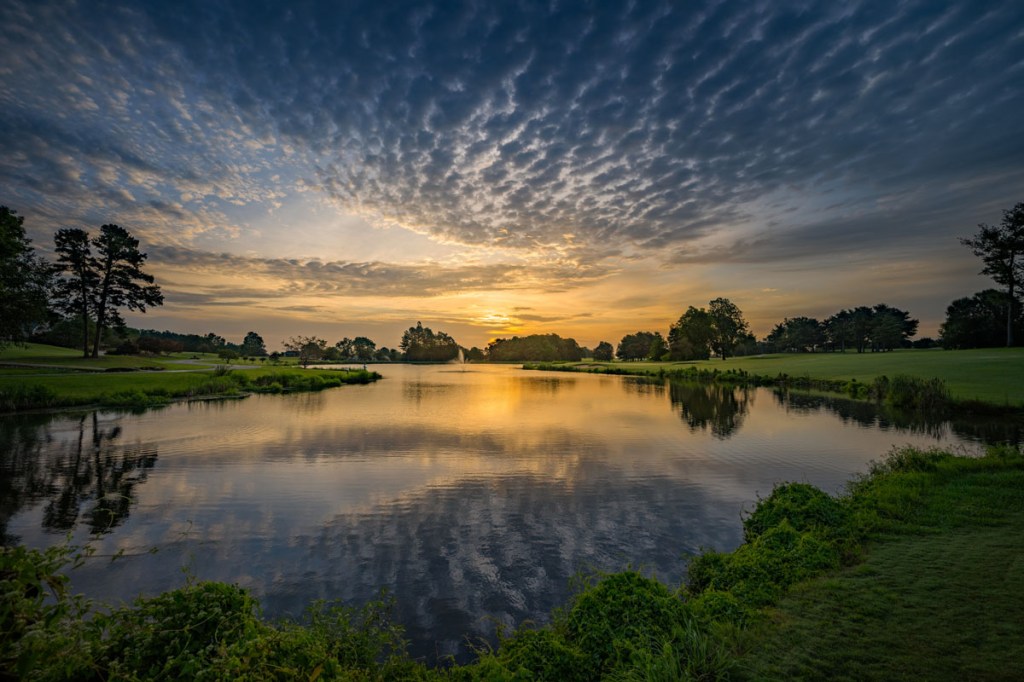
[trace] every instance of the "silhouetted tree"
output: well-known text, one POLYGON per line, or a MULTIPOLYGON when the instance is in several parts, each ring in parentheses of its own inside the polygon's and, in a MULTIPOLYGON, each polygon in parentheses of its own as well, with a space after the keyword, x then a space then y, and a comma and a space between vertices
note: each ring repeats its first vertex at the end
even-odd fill
POLYGON ((449 335, 441 331, 435 332, 428 327, 424 327, 419 321, 415 327, 411 327, 403 333, 400 346, 405 355, 405 360, 416 361, 424 361, 447 362, 457 357, 459 349, 457 342, 449 335))
POLYGON ((143 313, 147 307, 162 305, 163 296, 153 277, 140 269, 148 256, 139 250, 139 242, 125 229, 113 224, 101 225, 100 235, 93 241, 97 254, 95 265, 98 277, 95 300, 96 333, 92 356, 97 358, 104 327, 109 323, 119 328, 125 325, 118 309, 123 307, 143 313))
POLYGON ((88 234, 83 230, 75 228, 66 228, 57 231, 55 235, 55 251, 57 255, 57 266, 64 276, 57 280, 54 290, 54 302, 57 309, 64 314, 78 319, 81 326, 81 340, 84 358, 89 356, 89 337, 90 317, 94 292, 99 280, 91 250, 91 246, 88 234))
POLYGON ((813 352, 823 345, 825 340, 825 334, 822 323, 811 317, 797 317, 795 318, 787 318, 773 329, 766 339, 769 349, 776 352, 813 352))
POLYGON ((614 348, 608 341, 601 341, 595 348, 593 352, 593 359, 597 361, 611 361, 614 356, 614 348))
POLYGON ((741 338, 748 333, 748 325, 738 307, 728 299, 719 297, 709 302, 708 314, 710 315, 712 324, 711 346, 724 361, 731 354, 741 338))
POLYGON ((672 360, 701 360, 710 358, 712 333, 712 316, 703 308, 697 308, 691 305, 677 322, 670 327, 668 338, 669 355, 672 360))
POLYGON ((577 361, 583 358, 583 350, 573 338, 563 338, 556 334, 536 334, 524 337, 502 338, 491 341, 486 350, 487 358, 492 361, 556 361, 560 360, 577 361))
POLYGON ((847 310, 841 310, 824 321, 823 325, 826 339, 826 343, 830 346, 832 351, 838 350, 845 353, 847 346, 851 346, 855 345, 853 318, 851 311, 847 310))
POLYGON ((1017 292, 1024 275, 1024 202, 1019 202, 1012 209, 1004 210, 1002 221, 998 227, 981 223, 977 234, 972 238, 961 238, 961 243, 971 248, 973 253, 981 258, 985 265, 980 273, 988 275, 996 282, 1006 287, 1009 301, 1006 312, 1006 347, 1014 346, 1014 322, 1017 305, 1017 292))
POLYGON ((256 331, 251 331, 246 334, 241 346, 241 353, 246 356, 266 356, 267 354, 264 340, 256 331))
MULTIPOLYGON (((971 296, 955 300, 947 307, 945 322, 940 326, 941 345, 947 349, 984 348, 1004 345, 1006 329, 1003 321, 1010 306, 1010 298, 1006 292, 988 288, 971 296)), ((1015 307, 1016 313, 1013 319, 1013 330, 1016 335, 1024 335, 1024 314, 1019 307, 1015 307)))
POLYGON ((616 357, 623 361, 648 359, 658 359, 668 350, 664 340, 659 332, 639 331, 633 334, 625 335, 620 341, 616 349, 616 357))
POLYGON ((874 306, 872 313, 872 320, 870 334, 872 351, 878 351, 891 350, 902 345, 917 333, 918 320, 911 319, 908 312, 881 303, 874 306))
POLYGON ((353 349, 357 360, 365 362, 373 359, 376 349, 376 343, 367 337, 360 336, 353 339, 353 349))
POLYGON ((284 343, 286 350, 298 353, 299 362, 301 366, 306 367, 312 363, 323 359, 328 344, 325 340, 315 336, 297 336, 284 343))
POLYGON ((29 337, 35 327, 48 319, 48 292, 52 277, 52 268, 36 256, 23 227, 23 218, 5 206, 0 206, 0 349, 12 342, 19 342, 29 337))

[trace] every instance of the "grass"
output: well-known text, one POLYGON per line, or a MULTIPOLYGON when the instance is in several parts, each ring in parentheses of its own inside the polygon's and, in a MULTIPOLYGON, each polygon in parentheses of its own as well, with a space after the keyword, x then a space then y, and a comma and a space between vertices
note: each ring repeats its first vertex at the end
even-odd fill
POLYGON ((0 371, 0 413, 32 409, 64 408, 91 405, 141 407, 163 404, 179 399, 216 396, 235 396, 251 392, 278 393, 292 391, 320 390, 349 383, 366 383, 380 377, 376 373, 362 370, 303 370, 293 367, 266 366, 251 369, 225 368, 213 355, 199 356, 199 364, 182 364, 173 361, 193 358, 195 354, 179 354, 157 359, 117 356, 105 356, 94 360, 82 358, 74 351, 35 344, 27 348, 9 348, 0 354, 0 361, 60 365, 57 369, 10 365, 0 371), (175 372, 163 371, 109 371, 134 367, 188 370, 175 372), (79 371, 83 366, 100 371, 79 371))
POLYGON ((870 495, 877 500, 911 502, 869 547, 861 564, 799 585, 772 610, 768 624, 747 636, 740 667, 750 679, 918 680, 970 679, 985 680, 1016 679, 1024 664, 1024 534, 1024 466, 980 460, 971 462, 949 459, 931 472, 905 473, 873 486, 870 495))
POLYGON ((629 373, 650 374, 689 367, 721 371, 742 371, 760 376, 775 377, 781 374, 797 377, 870 383, 878 376, 908 375, 924 379, 938 378, 944 381, 954 399, 961 401, 975 400, 996 405, 1024 406, 1024 347, 951 351, 941 350, 901 350, 885 353, 826 353, 776 354, 690 362, 597 362, 563 363, 567 367, 598 371, 609 368, 629 373))
POLYGON ((82 351, 40 344, 27 344, 23 346, 9 346, 0 351, 0 365, 8 364, 43 365, 49 367, 70 369, 82 371, 105 371, 109 369, 172 369, 211 368, 224 362, 212 354, 176 353, 165 356, 136 356, 104 355, 98 358, 83 358, 82 351), (193 357, 199 358, 197 362, 191 362, 193 357))

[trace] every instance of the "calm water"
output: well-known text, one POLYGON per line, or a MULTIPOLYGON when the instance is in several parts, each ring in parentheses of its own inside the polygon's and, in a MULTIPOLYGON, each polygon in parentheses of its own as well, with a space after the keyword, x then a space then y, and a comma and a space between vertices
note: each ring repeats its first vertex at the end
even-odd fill
POLYGON ((576 571, 642 566, 672 584, 682 580, 687 556, 704 547, 730 550, 741 541, 740 514, 780 481, 805 481, 833 492, 896 444, 953 445, 977 452, 977 439, 946 423, 902 428, 878 417, 870 406, 805 397, 781 397, 766 389, 743 390, 650 383, 631 378, 531 372, 508 366, 381 366, 385 379, 375 384, 292 396, 254 396, 244 400, 182 404, 134 415, 106 412, 69 416, 0 418, 0 529, 8 540, 39 547, 59 542, 70 531, 78 542, 90 540, 102 556, 123 550, 129 555, 114 562, 95 558, 72 576, 76 588, 110 603, 183 585, 185 570, 200 579, 229 581, 250 588, 261 598, 267 616, 298 616, 313 598, 367 601, 387 587, 418 656, 466 655, 465 636, 489 636, 496 621, 512 626, 525 619, 543 620, 551 608, 566 601, 570 579, 576 571))

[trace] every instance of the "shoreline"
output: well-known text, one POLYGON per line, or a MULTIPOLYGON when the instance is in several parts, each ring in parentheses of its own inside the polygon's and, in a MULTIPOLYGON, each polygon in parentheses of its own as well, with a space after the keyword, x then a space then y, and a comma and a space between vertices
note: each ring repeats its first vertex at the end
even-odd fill
POLYGON ((180 371, 151 371, 75 372, 53 375, 28 374, 0 377, 0 417, 97 409, 137 409, 162 407, 173 403, 200 400, 240 399, 255 394, 274 394, 314 392, 346 385, 369 384, 383 377, 373 370, 349 369, 303 369, 295 367, 227 368, 180 371))
POLYGON ((638 367, 630 367, 628 363, 609 363, 590 361, 557 361, 553 362, 523 362, 522 368, 526 370, 626 376, 739 386, 777 388, 786 390, 815 391, 868 403, 887 403, 897 407, 949 411, 975 416, 993 416, 1024 417, 1024 401, 1017 404, 1001 403, 975 398, 961 398, 951 395, 944 379, 910 374, 897 374, 890 378, 884 374, 875 375, 874 381, 859 381, 855 376, 849 380, 782 373, 774 375, 756 373, 741 368, 729 367, 697 366, 688 362, 686 367, 671 367, 678 362, 638 363, 638 367), (919 405, 913 392, 936 390, 943 395, 932 396, 929 405, 919 405), (912 382, 906 393, 895 397, 891 394, 893 383, 900 380, 912 382))

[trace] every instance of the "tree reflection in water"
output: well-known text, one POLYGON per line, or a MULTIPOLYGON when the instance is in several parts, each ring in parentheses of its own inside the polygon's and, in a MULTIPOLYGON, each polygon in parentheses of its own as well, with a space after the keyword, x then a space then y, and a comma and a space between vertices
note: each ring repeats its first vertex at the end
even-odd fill
POLYGON ((681 419, 689 425, 691 431, 708 430, 717 438, 724 439, 730 437, 741 425, 753 402, 754 390, 744 387, 736 387, 720 384, 669 382, 669 395, 672 406, 679 411, 681 419))
POLYGON ((1024 443, 1024 422, 1019 415, 1001 416, 983 416, 959 413, 955 410, 951 413, 936 413, 902 410, 882 404, 828 395, 812 394, 776 389, 773 394, 778 404, 793 412, 804 413, 827 411, 836 415, 845 423, 854 423, 867 427, 879 428, 884 430, 893 429, 940 438, 945 437, 950 431, 960 437, 989 443, 1003 442, 1015 444, 1024 443))
POLYGON ((72 530, 81 520, 92 534, 103 534, 123 523, 127 518, 135 498, 134 486, 145 481, 157 458, 156 447, 124 446, 116 442, 121 435, 120 425, 101 425, 97 411, 78 418, 77 433, 58 447, 53 447, 54 436, 48 428, 49 419, 30 419, 0 420, 0 489, 3 493, 0 509, 0 541, 7 545, 18 540, 7 532, 7 521, 23 508, 46 499, 41 525, 47 530, 64 532, 72 530))

